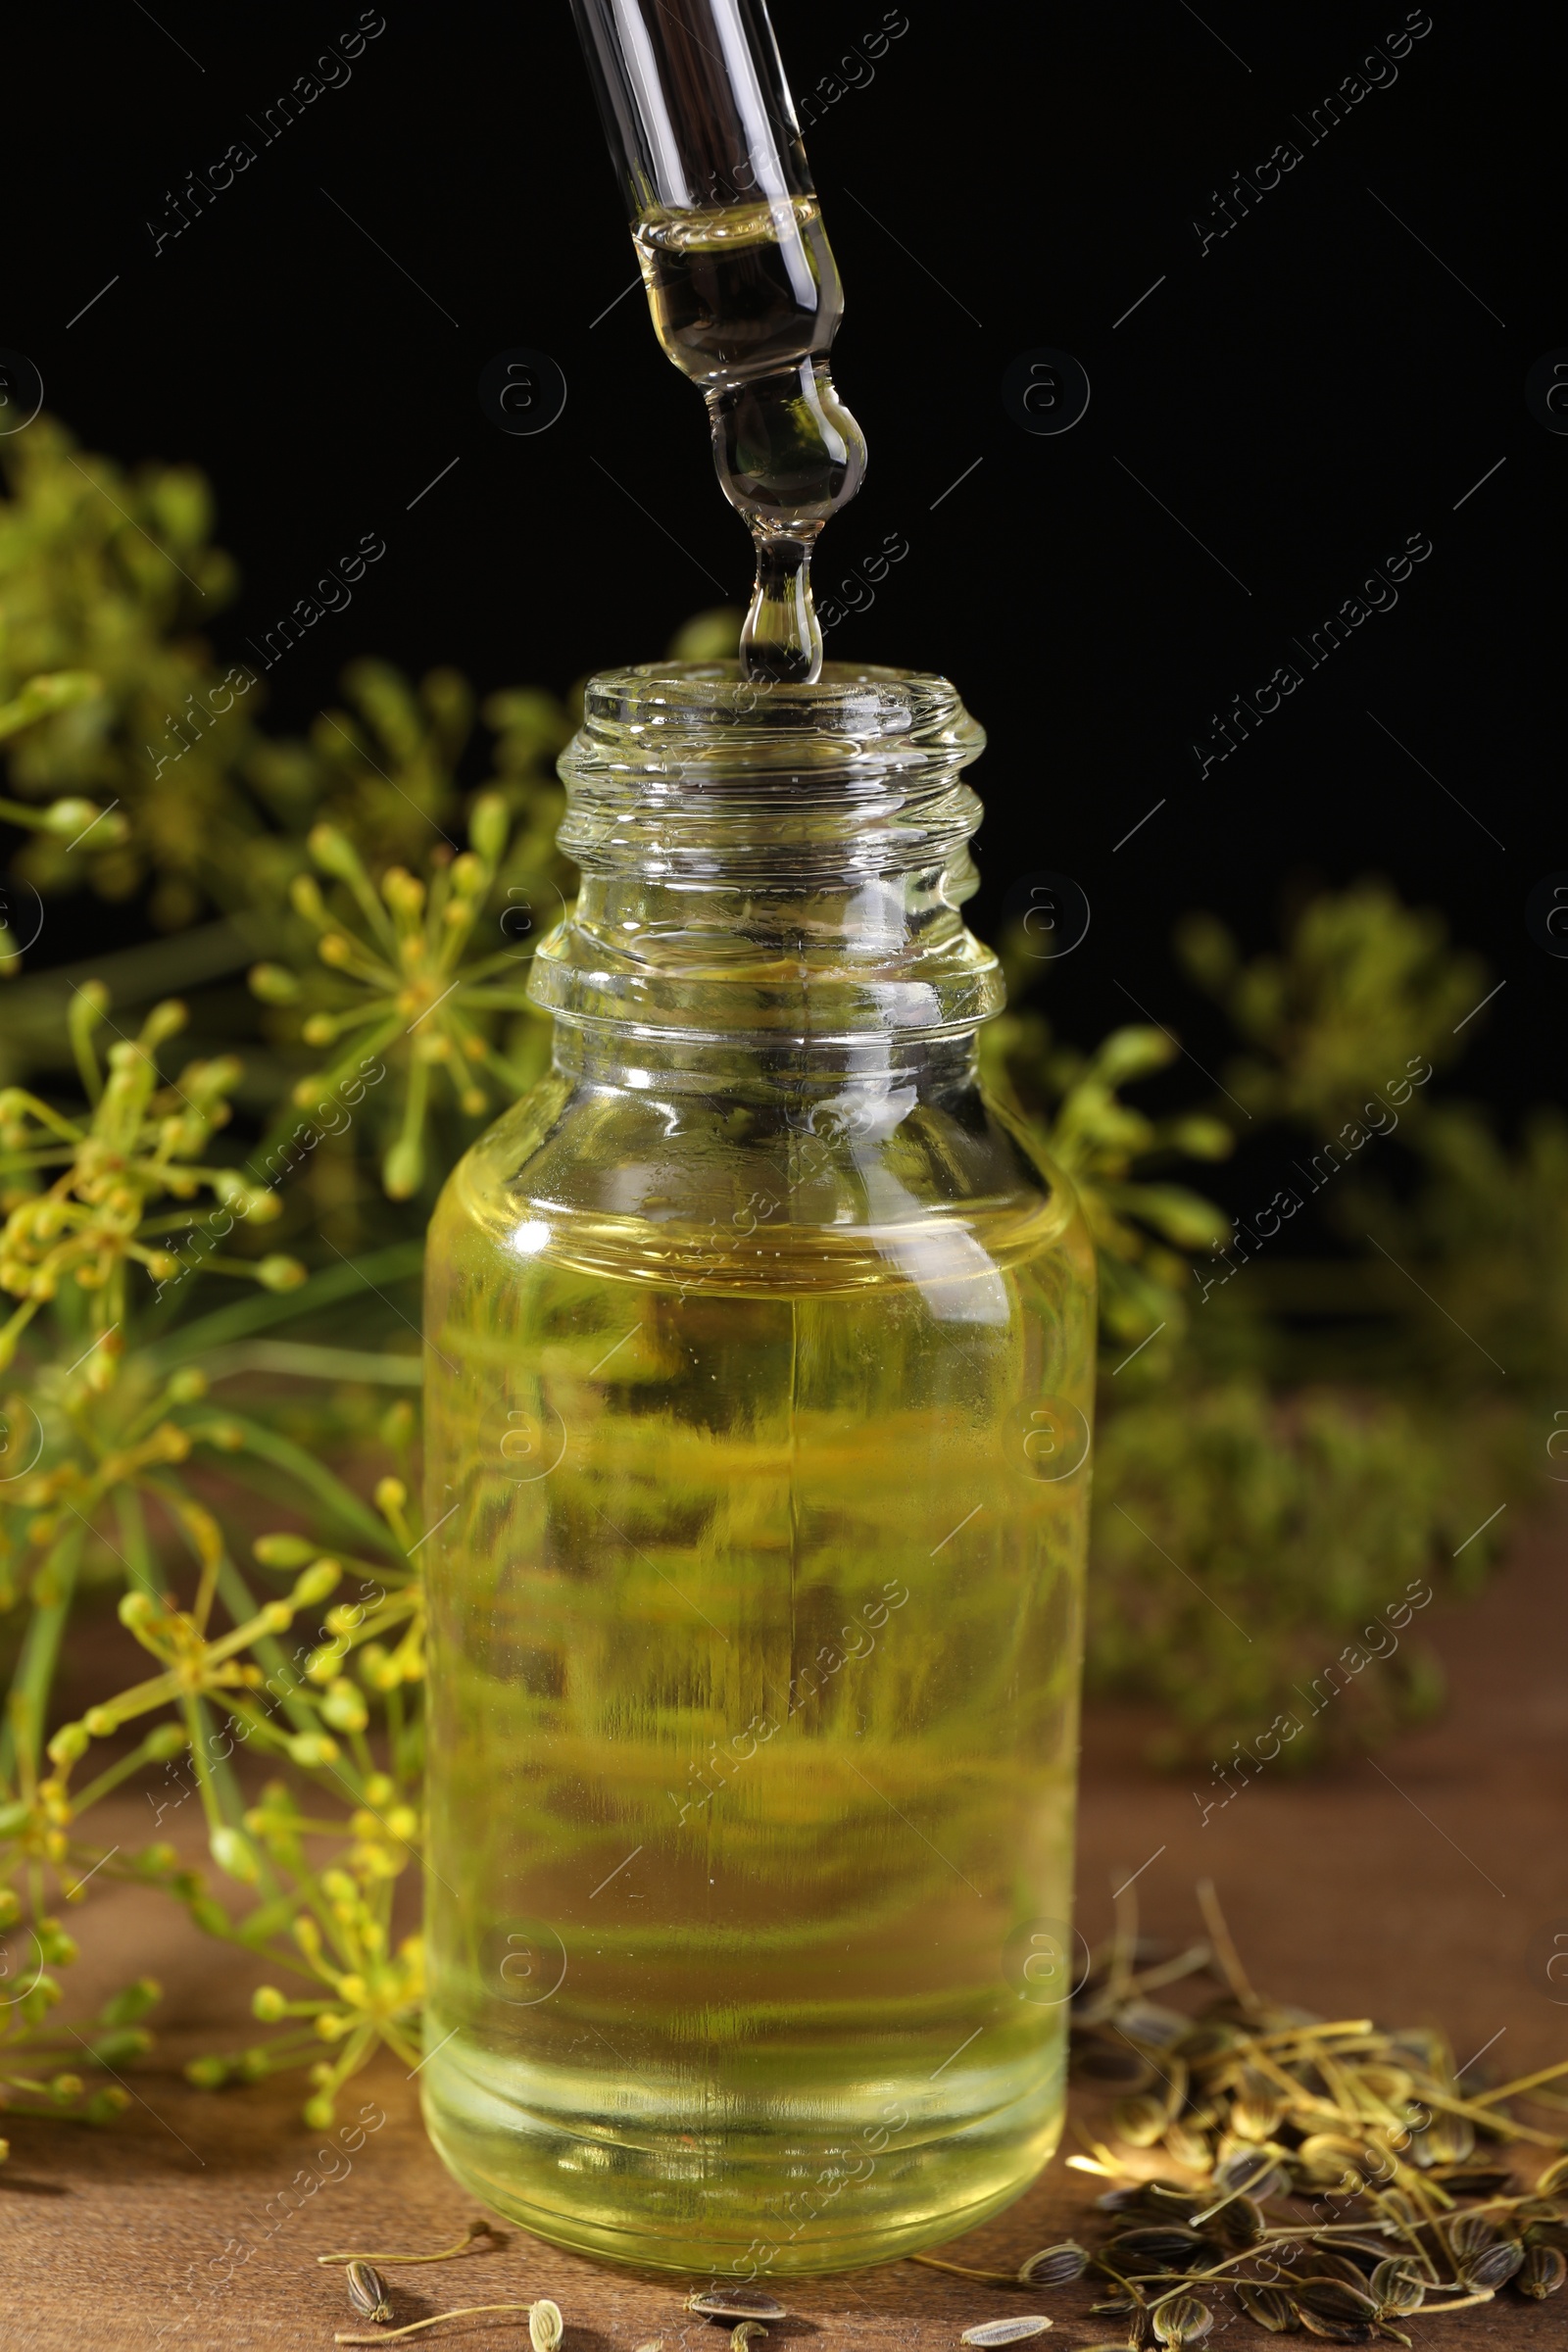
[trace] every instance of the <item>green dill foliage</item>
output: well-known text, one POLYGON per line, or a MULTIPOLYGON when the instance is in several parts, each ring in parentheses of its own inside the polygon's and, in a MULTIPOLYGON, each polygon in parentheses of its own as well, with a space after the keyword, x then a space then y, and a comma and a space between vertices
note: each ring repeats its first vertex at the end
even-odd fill
MULTIPOLYGON (((1443 922, 1370 882, 1306 904, 1280 952, 1248 961, 1212 916, 1189 917, 1175 943, 1190 975, 1221 1004, 1239 1038, 1210 1109, 1246 1149, 1251 1200, 1190 1264, 1146 1305, 1146 1331, 1166 1320, 1162 1341, 1106 1364, 1094 1523, 1090 1688, 1156 1702, 1164 1718, 1151 1750, 1167 1763, 1211 1759, 1295 1718, 1283 1766, 1369 1745, 1441 1703, 1442 1676, 1416 1622, 1391 1641, 1383 1619, 1423 1578, 1470 1589, 1502 1540, 1488 1515, 1546 1467, 1551 1373, 1568 1334, 1568 1138, 1556 1113, 1541 1112, 1511 1153, 1475 1107, 1432 1097, 1430 1080, 1462 1051, 1454 1028, 1487 993, 1481 961, 1449 945, 1443 922)), ((1101 1230, 1102 1266, 1118 1282, 1106 1253, 1126 1245, 1101 1230)))
MULTIPOLYGON (((0 1288, 23 1301, 0 1330, 0 1370, 9 1365, 31 1317, 61 1295, 86 1310, 77 1334, 88 1333, 84 1386, 106 1386, 128 1311, 127 1281, 138 1271, 159 1286, 175 1275, 179 1262, 163 1244, 173 1229, 216 1247, 241 1217, 261 1225, 280 1213, 276 1197, 232 1169, 203 1163, 212 1137, 231 1116, 227 1099, 242 1073, 237 1058, 191 1062, 169 1084, 159 1082, 158 1048, 185 1024, 185 1007, 171 1002, 153 1007, 136 1039, 122 1038, 109 1047, 107 1075, 94 1052, 94 1033, 107 1016, 107 991, 90 983, 73 994, 66 1020, 89 1107, 74 1119, 20 1087, 0 1092, 0 1165, 7 1180, 7 1221, 0 1235, 0 1288)), ((285 1291, 306 1279, 306 1267, 284 1254, 244 1258, 218 1254, 210 1265, 285 1291)))
POLYGON ((191 920, 262 828, 235 773, 249 730, 248 701, 237 692, 238 674, 215 666, 200 636, 233 595, 236 575, 228 556, 209 545, 213 500, 204 478, 192 468, 146 466, 130 474, 101 454, 79 451, 60 423, 44 416, 3 444, 9 497, 0 507, 0 702, 10 702, 35 678, 85 672, 95 689, 59 705, 14 740, 9 765, 13 798, 29 805, 84 796, 115 812, 122 824, 101 823, 73 849, 53 827, 33 835, 13 868, 41 892, 83 886, 117 902, 143 893, 150 922, 169 929, 191 920))
POLYGON ((535 889, 509 883, 500 924, 486 941, 484 917, 507 860, 511 819, 503 797, 486 793, 472 805, 468 849, 456 857, 446 842, 426 854, 428 879, 390 863, 373 883, 350 833, 331 823, 314 825, 307 841, 314 862, 336 888, 329 897, 312 874, 296 876, 290 895, 294 911, 314 935, 318 969, 309 979, 275 962, 254 967, 250 986, 265 1003, 312 1005, 298 1032, 307 1047, 331 1050, 326 1064, 296 1082, 293 1101, 306 1109, 326 1103, 369 1062, 391 1056, 393 1083, 377 1099, 378 1122, 391 1136, 382 1162, 382 1184, 390 1200, 407 1200, 424 1185, 432 1086, 442 1085, 457 1111, 469 1122, 488 1116, 517 1096, 545 1066, 549 1029, 523 995, 529 947, 505 943, 509 921, 524 943, 535 930, 535 889))
MULTIPOLYGON (((1016 1005, 987 1025, 981 1036, 982 1063, 994 1090, 1073 1180, 1097 1246, 1101 1271, 1102 1339, 1118 1355, 1143 1342, 1158 1374, 1168 1375, 1190 1323, 1190 1252, 1218 1246, 1229 1236, 1229 1223, 1214 1203, 1173 1179, 1172 1170, 1188 1160, 1222 1160, 1233 1152, 1234 1136, 1227 1123, 1202 1108, 1157 1119, 1122 1100, 1122 1089, 1173 1063, 1180 1048, 1165 1031, 1150 1026, 1128 1026, 1112 1032, 1092 1055, 1056 1044, 1042 1014, 1016 1005)), ((1004 951, 1010 993, 1019 990, 1028 966, 1004 951)))
POLYGON ((1440 915, 1408 908, 1382 883, 1363 883, 1344 893, 1322 895, 1300 909, 1284 952, 1245 961, 1226 928, 1210 915, 1192 915, 1177 927, 1177 952, 1192 978, 1224 1006, 1243 1048, 1226 1071, 1226 1083, 1244 1110, 1256 1117, 1292 1121, 1307 1133, 1334 1133, 1365 1094, 1385 1085, 1421 1053, 1441 1063, 1459 1058, 1452 1027, 1486 993, 1485 967, 1474 955, 1453 949, 1440 915))
POLYGON ((1383 1611, 1430 1602, 1437 1566, 1474 1526, 1473 1494, 1446 1442, 1446 1425, 1396 1399, 1315 1388, 1280 1397, 1256 1379, 1198 1380, 1149 1389, 1104 1418, 1097 1468, 1095 1631, 1089 1661, 1090 1689, 1156 1700, 1163 1720, 1151 1744, 1158 1761, 1196 1763, 1267 1733, 1281 1713, 1298 1720, 1283 1752, 1287 1768, 1381 1740, 1400 1724, 1429 1714, 1442 1697, 1442 1681, 1419 1628, 1379 1630, 1383 1611), (1303 1697, 1364 1633, 1372 1653, 1303 1697))
MULTIPOLYGON (((378 2047, 418 2063, 421 1984, 416 1903, 423 1757, 416 1276, 433 1195, 474 1134, 544 1066, 549 1027, 524 999, 529 958, 573 888, 555 842, 570 707, 526 685, 476 698, 463 677, 356 661, 304 739, 266 731, 261 679, 215 657, 207 637, 234 582, 200 476, 177 466, 124 470, 42 417, 4 446, 10 496, 0 502, 0 812, 12 879, 0 954, 0 1933, 35 1973, 0 2014, 0 2094, 9 2105, 107 2121, 125 2101, 117 2074, 146 2046, 157 1986, 137 1976, 93 2018, 51 2024, 76 1945, 61 1922, 115 1880, 162 1889, 201 1933, 268 1963, 253 2045, 191 2062, 211 2085, 304 2067, 313 2127, 378 2047), (62 972, 16 913, 74 891, 135 904, 146 919, 141 943, 62 972), (73 1713, 62 1674, 85 1642, 120 1643, 121 1688, 73 1713), (151 1835, 126 1829, 126 1796, 147 1802, 151 1835)), ((1378 1738, 1438 1700, 1417 1614, 1441 1584, 1477 1579, 1498 1531, 1465 1540, 1545 1439, 1568 1330, 1568 1128, 1544 1111, 1511 1151, 1474 1108, 1432 1087, 1488 977, 1425 915, 1370 883, 1306 905, 1279 953, 1249 961, 1211 917, 1189 918, 1178 954, 1236 1034, 1221 1085, 1157 1112, 1129 1097, 1180 1084, 1177 1045, 1162 1029, 1125 1026, 1086 1053, 1060 1040, 1025 992, 981 1039, 990 1083, 1078 1186, 1102 1259, 1103 1362, 1090 1652, 1091 1687, 1146 1702, 1161 1759, 1206 1766, 1272 1735, 1284 1765, 1378 1738)), ((698 614, 671 650, 698 659, 733 650, 736 614, 698 614)))
MULTIPOLYGON (((20 1298, 2 1343, 15 1388, 0 1410, 7 1466, 0 1488, 0 1598, 18 1629, 0 1754, 0 1827, 14 1875, 8 1913, 54 1962, 74 1955, 48 1903, 80 1898, 88 1880, 135 1879, 168 1888, 205 1932, 266 1954, 302 1982, 282 2016, 310 2019, 311 2049, 336 2045, 316 2067, 311 2120, 329 2122, 335 2090, 380 2041, 416 2058, 418 1938, 392 1936, 392 1887, 415 1857, 421 1761, 416 1687, 422 1679, 422 1608, 404 1481, 383 1477, 369 1505, 282 1429, 210 1403, 208 1378, 177 1319, 179 1305, 214 1276, 250 1280, 264 1314, 312 1301, 309 1269, 251 1233, 278 1217, 277 1195, 207 1155, 239 1073, 237 1062, 191 1064, 164 1083, 155 1057, 184 1017, 178 1005, 155 1005, 137 1037, 111 1046, 106 1073, 93 1051, 102 998, 80 990, 70 1014, 89 1107, 74 1118, 17 1088, 0 1095, 0 1173, 7 1215, 0 1237, 0 1287, 20 1298), (155 1669, 50 1733, 51 1697, 70 1622, 109 1583, 120 1584, 119 1621, 155 1669), (150 1774, 168 1808, 193 1794, 212 1868, 249 1901, 237 1916, 166 1839, 132 1849, 94 1838, 91 1809, 123 1784, 150 1774), (280 1594, 257 1596, 232 1532, 279 1483, 339 1547, 292 1535, 260 1536, 249 1548, 262 1571, 293 1571, 280 1594), (305 1865, 301 1840, 309 1833, 337 1840, 339 1854, 305 1865), (270 1764, 289 1773, 250 1803, 245 1787, 270 1764), (217 1469, 230 1508, 216 1511, 205 1497, 217 1469)), ((58 1982, 45 1976, 10 2015, 9 2039, 32 2060, 58 1982)), ((274 2051, 196 2064, 202 2082, 302 2061, 298 2026, 274 2051)), ((112 2084, 88 2086, 77 2068, 70 2094, 45 2084, 52 2102, 101 2121, 118 2107, 112 2084)), ((83 2064, 114 2065, 109 2041, 88 2036, 83 2064)), ((405 1412, 381 1436, 407 1452, 413 1429, 405 1412)))

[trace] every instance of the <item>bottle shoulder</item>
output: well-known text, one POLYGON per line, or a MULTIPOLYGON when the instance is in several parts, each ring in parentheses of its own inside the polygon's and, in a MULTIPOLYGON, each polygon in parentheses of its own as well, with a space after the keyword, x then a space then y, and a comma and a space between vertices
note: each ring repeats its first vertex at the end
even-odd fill
POLYGON ((823 1089, 713 1093, 587 1085, 556 1069, 543 1079, 472 1147, 448 1181, 432 1226, 432 1250, 490 1246, 510 1256, 541 1252, 594 1270, 661 1280, 693 1253, 740 1285, 852 1285, 889 1277, 917 1250, 951 1250, 956 1233, 994 1268, 1057 1252, 1092 1286, 1093 1250, 1071 1185, 977 1082, 932 1089, 892 1081, 828 1095, 823 1089))

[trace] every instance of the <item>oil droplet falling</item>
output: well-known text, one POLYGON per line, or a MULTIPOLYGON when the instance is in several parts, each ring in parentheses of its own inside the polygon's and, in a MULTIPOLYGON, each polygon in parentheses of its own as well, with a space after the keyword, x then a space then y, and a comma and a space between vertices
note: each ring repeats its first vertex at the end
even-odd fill
POLYGON ((794 195, 700 210, 651 209, 633 231, 656 330, 667 357, 702 388, 709 408, 716 471, 726 495, 751 527, 757 558, 755 588, 740 641, 743 675, 758 681, 813 680, 821 673, 822 639, 810 590, 810 559, 823 522, 856 494, 866 465, 863 435, 834 389, 826 358, 844 309, 842 284, 814 196, 794 195))

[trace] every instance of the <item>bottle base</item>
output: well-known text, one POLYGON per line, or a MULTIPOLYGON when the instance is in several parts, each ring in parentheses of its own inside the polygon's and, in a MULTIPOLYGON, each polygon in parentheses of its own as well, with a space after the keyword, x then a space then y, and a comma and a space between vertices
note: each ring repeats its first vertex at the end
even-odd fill
POLYGON ((741 2283, 842 2273, 875 2267, 946 2243, 982 2224, 1022 2196, 1054 2152, 1062 2124, 1058 2099, 990 2114, 962 2131, 872 2153, 852 2147, 751 2146, 706 2157, 676 2145, 637 2147, 554 2128, 520 2132, 479 2129, 426 2093, 425 2127, 448 2171, 489 2208, 553 2245, 620 2267, 741 2283))
POLYGON ((834 2275, 878 2267, 948 2243, 1006 2209, 1032 2185, 1035 2173, 959 2209, 914 2215, 902 2225, 884 2219, 860 2233, 846 2232, 789 2245, 754 2240, 744 2252, 727 2253, 710 2239, 653 2236, 644 2229, 618 2227, 609 2220, 545 2208, 481 2167, 463 2161, 432 2132, 432 2141, 451 2175, 489 2208, 548 2243, 573 2253, 631 2270, 660 2272, 696 2279, 730 2278, 742 2282, 834 2275))

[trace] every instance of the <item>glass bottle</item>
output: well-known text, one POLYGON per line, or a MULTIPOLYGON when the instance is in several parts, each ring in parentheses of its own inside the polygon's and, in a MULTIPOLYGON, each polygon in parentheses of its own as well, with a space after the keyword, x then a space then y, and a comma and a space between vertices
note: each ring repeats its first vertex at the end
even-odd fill
POLYGON ((984 737, 941 677, 830 664, 817 684, 746 685, 732 663, 645 666, 596 678, 562 770, 570 798, 561 842, 583 869, 579 905, 539 948, 530 989, 555 1017, 554 1069, 467 1153, 446 1186, 429 1234, 426 1328, 430 1724, 426 2124, 449 2166, 491 2206, 545 2237, 603 2257, 731 2278, 843 2269, 936 2244, 1010 2202, 1052 2154, 1060 2129, 1071 1955, 1070 1872, 1095 1323, 1092 1250, 1070 1188, 977 1085, 975 1028, 1003 1000, 996 960, 961 924, 978 805, 961 776, 984 737))

